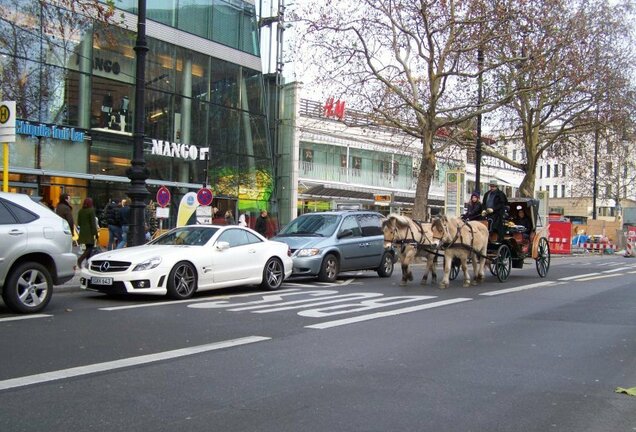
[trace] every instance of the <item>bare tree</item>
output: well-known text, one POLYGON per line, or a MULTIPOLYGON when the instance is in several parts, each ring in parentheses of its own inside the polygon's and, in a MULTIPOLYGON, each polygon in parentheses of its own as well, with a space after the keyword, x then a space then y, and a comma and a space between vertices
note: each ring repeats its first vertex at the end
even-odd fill
POLYGON ((375 114, 375 122, 398 129, 421 142, 421 166, 418 177, 413 215, 417 218, 426 218, 429 191, 438 155, 452 145, 465 140, 465 125, 479 113, 491 111, 511 98, 506 89, 488 92, 480 107, 476 102, 476 78, 480 70, 484 74, 516 59, 509 57, 494 58, 482 65, 477 64, 478 49, 497 43, 509 14, 511 1, 483 0, 424 0, 407 2, 398 0, 363 0, 355 3, 324 0, 296 10, 294 15, 304 37, 298 56, 304 56, 303 61, 318 70, 319 82, 328 85, 338 96, 354 101, 356 107, 375 114))
POLYGON ((494 47, 496 56, 520 57, 522 62, 497 69, 495 80, 516 95, 511 104, 501 108, 497 113, 498 128, 506 135, 520 137, 527 159, 516 162, 493 147, 485 147, 484 153, 501 159, 526 173, 519 190, 522 196, 533 196, 538 161, 547 150, 559 143, 569 142, 569 137, 586 134, 595 129, 604 118, 607 124, 617 117, 611 114, 625 101, 617 95, 635 94, 629 90, 632 84, 627 77, 631 71, 632 57, 631 28, 626 19, 630 8, 626 5, 612 5, 602 0, 576 2, 565 0, 537 0, 517 3, 509 32, 513 36, 500 39, 505 43, 494 47))

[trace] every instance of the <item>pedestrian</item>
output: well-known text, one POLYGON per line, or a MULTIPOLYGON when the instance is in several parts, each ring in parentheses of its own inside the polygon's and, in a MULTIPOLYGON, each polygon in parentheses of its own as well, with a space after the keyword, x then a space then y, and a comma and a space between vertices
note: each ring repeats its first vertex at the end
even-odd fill
POLYGON ((502 191, 498 189, 498 183, 496 179, 494 179, 489 182, 489 190, 484 196, 483 205, 486 209, 482 211, 482 215, 491 221, 488 231, 497 233, 498 241, 502 241, 504 236, 504 221, 506 209, 508 205, 507 197, 502 191))
POLYGON ((125 247, 127 243, 128 234, 129 230, 130 212, 130 208, 126 199, 122 199, 121 204, 121 208, 119 211, 120 215, 121 231, 121 239, 116 248, 119 249, 125 247))
POLYGON ((482 208, 482 204, 480 201, 480 193, 476 191, 471 194, 470 202, 467 205, 466 212, 462 215, 462 219, 467 221, 476 220, 481 218, 482 208))
POLYGON ((238 225, 243 227, 247 227, 247 223, 245 214, 243 213, 239 215, 238 225))
POLYGON ((255 226, 254 230, 263 236, 266 237, 268 221, 267 222, 268 217, 268 213, 266 210, 261 210, 259 217, 256 219, 255 226))
POLYGON ((93 252, 98 235, 98 230, 96 214, 93 205, 93 200, 87 197, 83 202, 82 208, 78 211, 77 223, 79 230, 78 244, 85 245, 84 252, 78 257, 77 266, 81 268, 84 260, 90 258, 93 252))
POLYGON ((60 200, 55 211, 57 214, 68 222, 72 235, 76 234, 75 233, 75 226, 73 218, 72 209, 70 202, 70 195, 66 193, 61 193, 60 200))
POLYGON ((226 225, 235 225, 236 223, 231 211, 230 210, 226 210, 224 218, 225 216, 226 225))
POLYGON ((110 250, 116 249, 117 246, 121 239, 121 230, 120 213, 121 205, 114 200, 110 200, 110 202, 105 206, 104 212, 109 234, 109 237, 107 249, 110 250))
POLYGON ((144 212, 145 228, 145 237, 146 241, 150 241, 154 235, 158 228, 158 225, 156 215, 156 206, 153 200, 150 201, 145 208, 144 212))

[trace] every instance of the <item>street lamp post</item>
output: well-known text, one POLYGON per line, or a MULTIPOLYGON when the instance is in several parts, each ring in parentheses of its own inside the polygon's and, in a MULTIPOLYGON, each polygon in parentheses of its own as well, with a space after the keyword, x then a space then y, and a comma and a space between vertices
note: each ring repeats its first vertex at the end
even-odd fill
POLYGON ((145 184, 148 177, 148 171, 146 167, 143 150, 145 133, 145 60, 148 49, 146 39, 146 0, 138 0, 138 18, 136 43, 134 49, 136 56, 135 95, 135 108, 133 142, 133 158, 127 172, 128 177, 131 181, 127 196, 131 197, 129 229, 127 245, 132 246, 144 244, 145 240, 144 220, 145 204, 144 200, 149 194, 145 184))

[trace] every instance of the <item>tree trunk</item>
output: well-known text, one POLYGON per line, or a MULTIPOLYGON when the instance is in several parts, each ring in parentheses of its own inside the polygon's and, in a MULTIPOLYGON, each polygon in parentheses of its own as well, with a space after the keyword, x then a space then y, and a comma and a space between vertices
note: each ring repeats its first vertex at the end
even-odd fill
POLYGON ((413 218, 420 220, 428 220, 428 200, 429 192, 435 170, 436 162, 434 153, 430 150, 431 148, 424 138, 423 141, 423 155, 417 182, 415 200, 413 210, 413 218))

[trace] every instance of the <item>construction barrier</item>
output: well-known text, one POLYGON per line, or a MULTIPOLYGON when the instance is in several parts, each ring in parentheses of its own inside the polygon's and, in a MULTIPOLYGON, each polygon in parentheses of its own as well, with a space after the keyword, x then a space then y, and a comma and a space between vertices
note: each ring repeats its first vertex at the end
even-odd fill
POLYGON ((571 230, 572 232, 572 225, 570 222, 562 221, 551 221, 548 228, 549 230, 549 234, 548 241, 551 254, 570 254, 572 251, 571 245, 572 237, 571 230))
POLYGON ((608 243, 581 243, 581 247, 585 249, 591 253, 606 254, 610 254, 614 252, 615 248, 614 244, 608 243))
POLYGON ((558 238, 560 237, 549 237, 548 240, 550 248, 550 252, 553 254, 571 254, 571 239, 564 237, 558 238))

